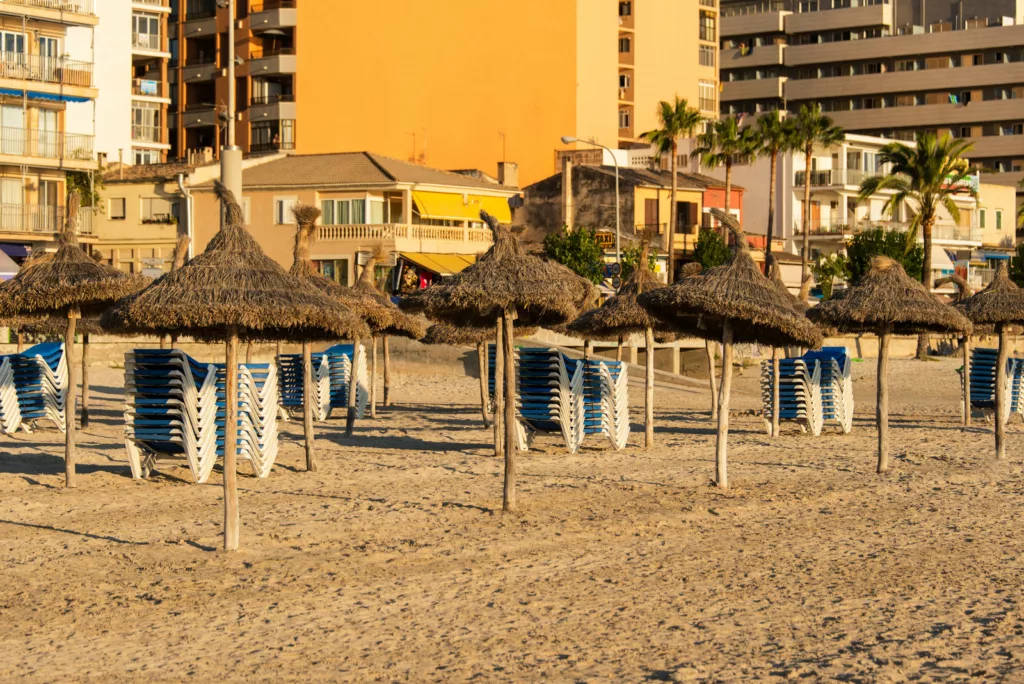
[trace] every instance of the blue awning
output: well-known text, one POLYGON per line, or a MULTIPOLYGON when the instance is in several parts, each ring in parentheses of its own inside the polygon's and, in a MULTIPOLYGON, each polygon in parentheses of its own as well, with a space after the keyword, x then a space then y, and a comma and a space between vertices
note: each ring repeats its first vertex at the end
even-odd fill
POLYGON ((1011 255, 1001 252, 990 252, 986 251, 984 254, 984 259, 994 259, 1009 260, 1011 255))
POLYGON ((34 91, 26 91, 17 89, 0 88, 0 95, 5 95, 17 97, 23 97, 27 93, 27 97, 32 99, 53 101, 60 102, 70 102, 79 103, 91 101, 89 98, 67 95, 44 93, 34 91))
POLYGON ((31 251, 29 245, 8 243, 0 243, 0 251, 10 257, 26 257, 30 255, 31 251))

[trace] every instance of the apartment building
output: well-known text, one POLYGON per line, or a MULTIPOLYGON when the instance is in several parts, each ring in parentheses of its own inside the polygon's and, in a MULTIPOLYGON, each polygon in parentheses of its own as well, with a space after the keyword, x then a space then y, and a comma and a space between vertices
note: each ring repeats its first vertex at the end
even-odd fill
MULTIPOLYGON (((55 235, 66 219, 67 172, 85 172, 87 178, 95 169, 92 118, 77 120, 67 115, 72 106, 93 110, 97 92, 93 76, 92 32, 98 23, 92 0, 7 0, 0 3, 0 161, 0 250, 17 261, 36 251, 55 248, 55 235)), ((91 212, 83 211, 78 224, 85 243, 91 242, 91 212)))
POLYGON ((1006 174, 1005 181, 1024 178, 1024 0, 962 0, 956 3, 921 0, 722 0, 721 72, 722 76, 721 112, 754 114, 771 109, 797 110, 801 105, 818 101, 837 124, 854 133, 911 141, 916 131, 927 130, 971 140, 975 146, 970 158, 986 170, 1006 174))
POLYGON ((224 137, 228 99, 227 64, 233 58, 236 64, 238 143, 247 154, 287 151, 305 154, 366 149, 434 168, 477 168, 494 175, 496 161, 515 160, 526 184, 554 172, 549 151, 566 134, 615 148, 633 144, 642 132, 656 126, 656 104, 677 94, 714 116, 717 112, 718 0, 488 0, 449 0, 443 3, 400 0, 354 3, 319 0, 236 0, 235 46, 227 45, 228 9, 226 0, 174 0, 171 4, 171 157, 215 155, 224 137))

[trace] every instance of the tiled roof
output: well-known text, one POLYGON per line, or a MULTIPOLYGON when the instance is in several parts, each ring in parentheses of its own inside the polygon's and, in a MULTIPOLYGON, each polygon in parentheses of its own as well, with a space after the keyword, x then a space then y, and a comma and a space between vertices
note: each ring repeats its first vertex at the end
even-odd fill
MULTIPOLYGON (((652 185, 667 188, 671 188, 671 171, 666 171, 632 167, 620 167, 619 171, 620 181, 631 184, 652 185)), ((725 183, 720 180, 704 174, 681 171, 677 171, 678 180, 677 185, 680 190, 704 190, 709 188, 724 189, 725 183)), ((575 168, 579 170, 584 169, 595 169, 613 176, 616 168, 607 165, 597 166, 581 165, 575 168)), ((733 184, 733 189, 740 191, 745 189, 741 186, 733 184)))
POLYGON ((500 189, 502 186, 464 175, 416 165, 388 157, 367 152, 351 152, 301 155, 290 155, 280 159, 249 167, 243 170, 243 187, 286 187, 388 184, 397 182, 457 186, 475 188, 500 189))
POLYGON ((122 165, 115 164, 106 168, 102 177, 105 184, 171 181, 179 174, 188 174, 195 168, 187 163, 166 163, 164 164, 130 165, 122 165))

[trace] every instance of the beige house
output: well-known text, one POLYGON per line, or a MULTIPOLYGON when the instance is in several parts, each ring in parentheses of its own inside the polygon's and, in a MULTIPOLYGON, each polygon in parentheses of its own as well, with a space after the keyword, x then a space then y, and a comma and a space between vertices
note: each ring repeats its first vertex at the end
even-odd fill
MULTIPOLYGON (((295 227, 291 209, 298 203, 313 204, 323 211, 312 256, 322 273, 342 284, 352 284, 357 274, 356 266, 378 243, 394 256, 391 264, 398 269, 392 284, 396 290, 401 282, 408 289, 427 285, 437 277, 458 272, 491 246, 492 235, 479 218, 482 209, 506 223, 512 221, 508 198, 517 195, 514 164, 506 163, 499 174, 510 184, 505 186, 477 172, 456 173, 429 168, 366 152, 313 155, 291 155, 252 165, 243 172, 243 209, 248 228, 267 254, 287 268, 292 264, 295 227)), ((217 230, 220 211, 210 182, 193 184, 195 226, 194 249, 201 252, 217 230)))

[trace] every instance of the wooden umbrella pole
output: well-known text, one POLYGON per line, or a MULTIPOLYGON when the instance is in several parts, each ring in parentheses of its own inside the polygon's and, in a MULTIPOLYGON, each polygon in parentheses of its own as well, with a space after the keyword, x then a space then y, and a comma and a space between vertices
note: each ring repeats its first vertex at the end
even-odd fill
POLYGON ((171 333, 170 338, 170 348, 172 349, 176 349, 177 347, 178 339, 179 339, 177 335, 171 333))
POLYGON ((593 344, 591 340, 587 339, 584 344, 583 358, 586 362, 590 360, 593 352, 593 344))
POLYGON ((313 407, 316 402, 314 389, 311 350, 311 343, 306 341, 302 343, 303 369, 303 418, 306 464, 306 470, 310 472, 316 472, 318 468, 315 452, 315 441, 313 421, 313 407))
POLYGON ((515 317, 515 311, 504 310, 503 314, 504 336, 504 359, 506 379, 505 386, 504 427, 504 451, 505 473, 503 493, 503 512, 513 512, 517 509, 516 494, 516 461, 517 449, 516 432, 517 422, 515 413, 516 393, 516 381, 514 351, 514 334, 513 321, 515 317))
POLYGON ((970 375, 971 364, 970 351, 970 336, 963 337, 963 345, 964 364, 963 368, 964 378, 964 425, 970 427, 972 422, 971 407, 971 398, 970 375))
POLYGON ((623 357, 623 337, 619 336, 616 353, 616 361, 621 362, 623 357))
POLYGON ((360 338, 356 337, 353 341, 353 352, 351 362, 351 370, 347 398, 347 409, 345 435, 350 437, 353 433, 356 416, 356 400, 358 380, 357 372, 360 343, 360 338))
POLYGON ((250 365, 252 361, 252 351, 253 345, 251 341, 249 341, 246 346, 245 363, 246 366, 250 365))
POLYGON ((722 380, 721 387, 721 397, 718 407, 718 430, 716 446, 716 485, 724 490, 728 487, 727 460, 727 445, 729 425, 729 409, 732 374, 733 344, 733 335, 730 321, 726 319, 723 325, 722 380))
POLYGON ((76 416, 76 398, 77 382, 76 373, 77 369, 74 357, 74 343, 76 324, 79 314, 77 307, 69 309, 65 339, 65 361, 67 366, 68 380, 65 402, 65 446, 65 465, 66 487, 71 488, 76 487, 76 472, 75 468, 76 458, 75 430, 76 416))
POLYGON ((227 328, 225 378, 225 405, 223 477, 224 497, 224 551, 236 551, 239 547, 239 515, 237 485, 236 458, 238 422, 238 327, 231 326, 227 328))
POLYGON ((490 427, 491 423, 491 418, 489 410, 487 357, 486 350, 484 343, 477 343, 477 354, 482 418, 485 428, 490 427))
POLYGON ((84 430, 89 424, 89 373, 88 369, 89 359, 89 334, 84 332, 83 337, 82 352, 81 383, 82 387, 81 408, 81 426, 84 430))
POLYGON ((162 350, 167 349, 168 345, 168 335, 161 335, 159 338, 159 348, 162 350))
POLYGON ((19 330, 16 337, 17 345, 17 353, 19 354, 24 351, 24 334, 19 330))
POLYGON ((282 348, 281 342, 279 340, 276 344, 275 359, 281 356, 282 348))
POLYGON ((711 418, 713 421, 718 419, 719 411, 719 404, 717 392, 715 372, 714 351, 714 342, 710 340, 706 340, 706 352, 709 370, 709 379, 711 395, 711 418))
POLYGON ((779 405, 780 397, 780 366, 781 350, 777 347, 773 347, 772 354, 773 389, 772 390, 772 409, 771 428, 773 437, 778 437, 780 430, 779 424, 780 418, 780 409, 779 405))
POLYGON ((999 341, 996 366, 995 407, 995 450, 997 459, 1002 460, 1006 459, 1005 444, 1005 427, 1006 421, 1004 415, 1006 410, 1007 386, 1006 368, 1008 360, 1009 346, 1005 324, 997 324, 999 341))
POLYGON ((888 330, 884 330, 879 333, 879 342, 876 385, 877 389, 876 415, 878 438, 878 455, 877 472, 882 473, 888 470, 888 398, 887 375, 890 334, 888 330))
POLYGON ((654 339, 652 327, 646 327, 645 332, 646 360, 645 385, 645 449, 654 446, 654 423, 653 419, 654 409, 654 339))
POLYGON ((389 335, 384 335, 382 339, 383 363, 383 407, 390 407, 390 354, 389 335))
POLYGON ((503 349, 504 343, 503 334, 503 322, 500 316, 496 322, 496 330, 494 390, 494 453, 496 457, 504 457, 504 433, 503 429, 504 421, 504 372, 503 349))
POLYGON ((371 338, 371 370, 370 374, 371 378, 370 395, 370 418, 377 418, 376 410, 377 392, 377 336, 373 335, 371 338))

